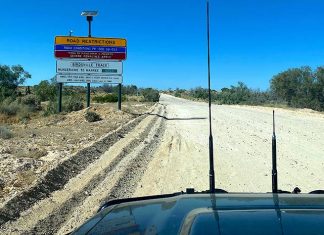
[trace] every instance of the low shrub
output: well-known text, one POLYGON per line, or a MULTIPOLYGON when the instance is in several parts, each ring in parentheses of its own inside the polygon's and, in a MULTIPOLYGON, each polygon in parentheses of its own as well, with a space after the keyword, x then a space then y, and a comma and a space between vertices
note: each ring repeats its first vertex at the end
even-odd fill
POLYGON ((56 96, 57 90, 56 84, 55 83, 51 83, 48 81, 41 81, 38 85, 34 87, 34 91, 39 100, 44 101, 54 100, 56 96))
POLYGON ((20 98, 21 97, 10 96, 12 97, 7 97, 6 99, 1 102, 1 104, 8 105, 14 102, 20 98))
POLYGON ((58 112, 58 102, 52 101, 51 101, 44 103, 44 105, 42 115, 46 117, 51 115, 59 113, 58 112))
POLYGON ((146 88, 148 89, 144 89, 142 90, 142 94, 144 97, 144 101, 151 102, 158 102, 160 97, 159 91, 151 88, 146 88))
MULTIPOLYGON (((84 107, 84 105, 82 99, 74 96, 69 96, 71 97, 65 97, 65 98, 62 103, 62 114, 65 113, 82 110, 84 107)), ((43 105, 45 106, 43 109, 42 115, 44 116, 48 116, 59 113, 58 112, 58 102, 56 101, 50 101, 43 105)))
POLYGON ((29 95, 22 97, 18 97, 17 100, 12 101, 12 100, 7 99, 0 104, 0 113, 5 115, 8 116, 16 116, 21 120, 25 120, 29 119, 32 113, 41 110, 41 104, 39 100, 33 95, 29 95))
POLYGON ((21 97, 21 101, 20 99, 21 104, 29 106, 31 109, 31 111, 41 110, 41 104, 40 100, 34 95, 31 94, 27 95, 23 97, 21 97))
POLYGON ((93 99, 94 102, 101 103, 111 103, 118 102, 118 95, 116 94, 107 94, 103 96, 95 96, 93 99))
POLYGON ((6 127, 2 126, 0 126, 0 138, 5 139, 9 139, 13 137, 13 135, 11 131, 6 127))
POLYGON ((174 93, 175 98, 176 97, 180 97, 181 99, 182 93, 178 91, 177 91, 174 93))
POLYGON ((98 114, 94 112, 88 111, 85 115, 85 119, 89 122, 96 122, 102 120, 99 114, 98 114))
POLYGON ((72 96, 63 102, 63 107, 64 111, 69 112, 82 110, 84 107, 82 99, 78 97, 72 96))
POLYGON ((32 117, 32 113, 35 111, 34 108, 26 105, 21 105, 19 112, 17 114, 18 119, 23 123, 27 123, 31 118, 32 117))
POLYGON ((17 102, 14 102, 10 103, 4 103, 0 104, 0 113, 3 114, 4 114, 8 116, 15 116, 19 111, 21 107, 20 106, 17 102))
POLYGON ((190 96, 191 96, 196 99, 203 100, 207 100, 208 98, 208 89, 200 87, 196 87, 196 88, 190 90, 190 96))

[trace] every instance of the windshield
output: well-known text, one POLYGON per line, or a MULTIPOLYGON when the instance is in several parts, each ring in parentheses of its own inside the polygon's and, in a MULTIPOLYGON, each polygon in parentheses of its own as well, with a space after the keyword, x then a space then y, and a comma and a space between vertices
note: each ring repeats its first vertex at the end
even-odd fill
POLYGON ((214 177, 215 187, 229 192, 262 193, 272 192, 274 175, 278 178, 278 189, 292 192, 296 186, 304 193, 324 188, 324 114, 324 82, 322 16, 324 4, 314 0, 294 1, 250 1, 226 0, 150 1, 146 0, 128 1, 49 1, 1 1, 0 29, 0 233, 52 233, 63 234, 78 226, 95 214, 101 204, 109 200, 180 192, 190 188, 200 191, 209 190, 214 177), (214 166, 214 176, 211 172, 211 161, 214 166))

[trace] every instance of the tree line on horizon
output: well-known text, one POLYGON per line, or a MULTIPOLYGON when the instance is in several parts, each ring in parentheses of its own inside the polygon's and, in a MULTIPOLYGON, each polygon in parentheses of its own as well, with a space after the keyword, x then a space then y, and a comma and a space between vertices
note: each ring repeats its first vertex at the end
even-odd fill
MULTIPOLYGON (((285 106, 297 108, 307 108, 319 111, 324 111, 324 67, 318 67, 317 69, 313 70, 308 66, 297 68, 291 68, 274 76, 270 81, 270 87, 265 91, 261 91, 258 89, 252 89, 242 82, 238 82, 238 85, 233 85, 228 88, 222 88, 220 91, 212 90, 211 94, 213 103, 222 104, 266 105, 271 106, 285 106)), ((208 89, 200 87, 188 90, 180 89, 176 89, 169 92, 177 97, 190 98, 201 100, 208 100, 208 89)))
MULTIPOLYGON (((212 90, 212 101, 218 104, 234 104, 284 106, 299 108, 307 108, 319 111, 324 111, 324 67, 319 67, 313 70, 308 66, 297 68, 292 68, 282 72, 272 77, 269 89, 265 91, 261 91, 257 89, 252 89, 242 82, 238 82, 238 84, 223 88, 220 91, 212 90)), ((32 76, 19 65, 13 66, 0 65, 0 113, 6 113, 10 115, 17 112, 23 106, 23 116, 28 116, 29 110, 37 110, 41 108, 40 102, 46 101, 50 102, 45 113, 55 113, 56 108, 57 90, 56 83, 54 79, 42 81, 31 89, 27 86, 23 92, 20 87, 28 79, 32 76)), ((85 90, 80 87, 76 87, 66 86, 63 90, 66 104, 70 111, 74 111, 83 108, 85 90)), ((127 85, 122 87, 122 94, 130 96, 144 96, 144 101, 151 101, 155 102, 159 100, 159 94, 158 90, 151 88, 139 88, 134 85, 127 85)), ((178 97, 204 100, 208 100, 208 91, 206 88, 198 87, 190 90, 178 89, 168 91, 178 97)), ((107 93, 107 97, 99 97, 97 102, 116 102, 116 97, 109 96, 116 96, 117 90, 117 86, 104 85, 103 86, 94 88, 93 93, 99 91, 107 93)))

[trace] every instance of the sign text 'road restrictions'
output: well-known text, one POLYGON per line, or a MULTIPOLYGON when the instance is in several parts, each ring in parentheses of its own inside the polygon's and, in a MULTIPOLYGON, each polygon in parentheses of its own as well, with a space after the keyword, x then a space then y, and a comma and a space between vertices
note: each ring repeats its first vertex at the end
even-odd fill
POLYGON ((56 36, 55 39, 55 44, 54 49, 55 57, 61 59, 86 59, 109 60, 125 60, 127 52, 127 42, 125 39, 115 38, 104 38, 82 37, 78 37, 56 36))
POLYGON ((120 84, 122 83, 123 77, 120 75, 96 75, 68 74, 57 74, 56 77, 56 81, 59 83, 103 83, 120 84))
POLYGON ((61 74, 86 74, 107 75, 122 75, 123 71, 123 65, 121 61, 111 62, 113 61, 86 61, 66 60, 57 60, 56 73, 61 74))

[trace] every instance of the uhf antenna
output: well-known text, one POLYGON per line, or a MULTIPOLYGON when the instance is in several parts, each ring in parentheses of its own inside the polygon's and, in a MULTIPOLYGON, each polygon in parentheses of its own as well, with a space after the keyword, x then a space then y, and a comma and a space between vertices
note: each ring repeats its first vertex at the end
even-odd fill
POLYGON ((210 193, 215 193, 215 182, 214 167, 214 163, 213 144, 212 128, 211 119, 211 100, 210 73, 210 31, 209 4, 209 0, 207 0, 207 33, 208 53, 208 85, 209 105, 209 160, 210 166, 209 175, 210 193))
POLYGON ((277 171, 277 159, 276 142, 275 124, 275 112, 273 109, 273 127, 272 144, 272 193, 276 193, 278 192, 278 188, 277 171))

